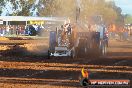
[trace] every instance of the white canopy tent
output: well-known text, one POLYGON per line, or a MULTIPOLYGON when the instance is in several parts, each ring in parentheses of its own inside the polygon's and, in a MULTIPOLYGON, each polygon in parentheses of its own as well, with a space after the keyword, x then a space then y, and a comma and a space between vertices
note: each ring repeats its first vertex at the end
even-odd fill
POLYGON ((7 31, 9 31, 9 26, 14 25, 16 25, 19 29, 18 25, 25 25, 26 28, 27 26, 28 25, 40 25, 42 28, 43 24, 50 24, 50 25, 54 23, 61 23, 61 24, 65 23, 68 19, 65 17, 40 17, 26 16, 0 16, 0 25, 3 25, 5 27, 0 26, 3 28, 7 31))
POLYGON ((7 21, 28 21, 33 20, 40 21, 38 20, 49 21, 64 21, 68 19, 64 17, 39 17, 25 16, 0 16, 0 20, 7 21))

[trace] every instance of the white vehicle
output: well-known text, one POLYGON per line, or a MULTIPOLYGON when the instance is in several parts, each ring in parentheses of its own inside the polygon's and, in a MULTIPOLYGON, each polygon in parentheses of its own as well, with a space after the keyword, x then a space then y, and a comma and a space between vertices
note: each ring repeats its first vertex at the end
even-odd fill
POLYGON ((70 44, 69 37, 72 35, 67 35, 69 34, 62 29, 63 30, 61 30, 57 28, 56 31, 50 31, 49 48, 48 56, 51 57, 49 56, 53 57, 51 56, 56 57, 73 57, 74 52, 73 54, 73 49, 74 48, 70 47, 71 42, 70 44))
POLYGON ((50 54, 50 56, 61 57, 62 57, 65 56, 63 57, 67 56, 71 56, 71 51, 69 51, 67 47, 55 47, 55 52, 50 54))

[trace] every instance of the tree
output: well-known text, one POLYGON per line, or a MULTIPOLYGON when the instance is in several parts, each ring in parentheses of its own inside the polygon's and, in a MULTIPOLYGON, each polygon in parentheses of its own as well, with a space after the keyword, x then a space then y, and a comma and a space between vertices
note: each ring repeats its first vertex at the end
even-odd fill
POLYGON ((0 5, 0 7, 3 9, 0 9, 1 14, 0 12, 1 15, 3 12, 6 13, 5 15, 20 16, 32 16, 33 15, 32 12, 34 12, 35 9, 40 9, 41 3, 38 3, 40 2, 43 1, 44 2, 47 0, 39 0, 39 1, 37 4, 36 2, 35 4, 36 0, 1 0, 0 5), (10 9, 6 7, 9 6, 10 6, 10 9), (10 3, 9 5, 7 4, 10 3), (4 11, 7 10, 6 12, 4 11))
POLYGON ((128 14, 127 14, 124 16, 125 20, 125 24, 132 24, 132 16, 128 14))
POLYGON ((43 3, 45 7, 46 8, 41 9, 40 12, 41 15, 52 16, 66 16, 66 17, 70 16, 68 17, 72 16, 73 12, 75 8, 75 0, 46 0, 48 1, 44 2, 43 3))
POLYGON ((0 3, 0 15, 2 12, 2 6, 5 5, 4 0, 1 0, 0 3))

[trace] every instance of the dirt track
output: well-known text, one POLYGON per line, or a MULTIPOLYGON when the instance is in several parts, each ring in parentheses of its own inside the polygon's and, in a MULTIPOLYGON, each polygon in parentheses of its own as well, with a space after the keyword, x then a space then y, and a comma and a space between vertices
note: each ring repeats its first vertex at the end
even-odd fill
MULTIPOLYGON (((132 42, 130 41, 120 42, 122 41, 111 40, 110 43, 108 51, 109 51, 108 56, 102 57, 97 59, 95 58, 80 58, 76 59, 64 58, 48 59, 42 55, 42 56, 16 56, 10 56, 6 55, 0 57, 0 88, 68 88, 66 87, 75 88, 81 87, 79 83, 78 78, 79 77, 81 68, 83 67, 87 68, 90 72, 90 78, 93 79, 104 79, 102 78, 109 79, 128 79, 132 80, 132 53, 131 55, 132 49, 132 42)), ((32 39, 32 45, 34 41, 32 39)), ((9 41, 5 43, 11 44, 9 43, 9 41)))

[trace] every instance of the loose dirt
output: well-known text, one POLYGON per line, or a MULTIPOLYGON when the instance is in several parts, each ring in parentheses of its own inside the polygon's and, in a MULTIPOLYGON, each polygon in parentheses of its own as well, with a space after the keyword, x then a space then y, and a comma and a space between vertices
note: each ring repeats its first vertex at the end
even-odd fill
POLYGON ((109 45, 108 52, 107 56, 105 56, 98 58, 86 57, 88 58, 78 58, 74 59, 68 58, 56 58, 48 59, 46 55, 46 51, 48 50, 48 40, 3 40, 5 41, 1 41, 0 50, 4 53, 1 53, 0 58, 0 88, 83 88, 80 86, 79 79, 78 81, 81 72, 80 72, 83 66, 84 67, 89 70, 91 79, 128 79, 132 80, 132 58, 131 54, 132 50, 132 42, 130 41, 123 41, 125 42, 114 40, 110 40, 109 45), (21 55, 15 56, 15 53, 13 56, 8 54, 2 54, 7 52, 11 49, 14 44, 16 44, 20 46, 18 48, 22 47, 26 49, 26 53, 30 53, 31 54, 21 55), (5 48, 3 50, 2 46, 3 47, 5 48), (42 54, 38 54, 38 52, 40 53, 42 54))

